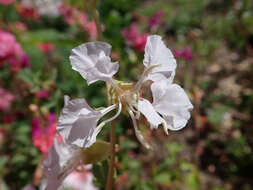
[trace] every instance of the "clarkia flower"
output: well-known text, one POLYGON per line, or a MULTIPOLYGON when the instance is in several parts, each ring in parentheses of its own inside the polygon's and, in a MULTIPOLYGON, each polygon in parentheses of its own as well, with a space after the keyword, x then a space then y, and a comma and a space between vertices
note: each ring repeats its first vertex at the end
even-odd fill
POLYGON ((48 149, 53 145, 54 139, 56 132, 56 127, 57 123, 55 114, 49 113, 44 120, 42 118, 38 117, 34 117, 31 122, 32 132, 32 137, 33 145, 36 146, 45 156, 48 152, 48 149))
POLYGON ((0 4, 7 5, 9 5, 13 3, 13 0, 0 0, 0 4))
POLYGON ((187 46, 182 50, 174 50, 173 53, 174 54, 176 58, 182 58, 188 61, 191 61, 193 57, 192 51, 190 47, 188 46, 187 46))
POLYGON ((144 50, 148 35, 145 33, 141 34, 139 31, 137 23, 132 23, 129 29, 124 28, 121 32, 122 36, 125 38, 125 42, 128 46, 132 46, 136 51, 140 52, 144 51, 144 50))
POLYGON ((178 130, 185 127, 190 117, 190 111, 193 107, 188 97, 182 88, 178 85, 172 83, 175 75, 176 61, 172 53, 165 45, 160 36, 153 35, 148 37, 145 49, 145 54, 143 63, 145 68, 143 73, 136 85, 117 81, 112 78, 117 72, 119 67, 117 62, 112 62, 109 56, 110 54, 111 46, 104 42, 88 42, 73 49, 70 58, 72 67, 75 71, 79 72, 89 85, 99 80, 105 81, 110 86, 112 94, 110 94, 113 104, 107 108, 99 110, 91 108, 84 99, 78 99, 70 100, 66 95, 65 100, 65 105, 62 111, 57 128, 65 143, 80 148, 86 148, 90 146, 96 141, 96 137, 104 125, 117 117, 123 109, 129 114, 132 120, 135 132, 138 139, 146 148, 150 148, 149 144, 145 141, 143 136, 137 125, 137 121, 140 117, 140 113, 144 115, 149 123, 151 129, 157 128, 161 125, 167 135, 169 130, 178 130), (153 103, 146 99, 140 96, 141 87, 146 80, 152 80, 151 88, 153 99, 153 103), (117 112, 113 117, 98 124, 99 121, 105 114, 117 108, 117 112))
POLYGON ((44 173, 46 177, 46 181, 42 188, 44 190, 57 190, 61 185, 63 181, 66 177, 68 175, 80 164, 81 158, 81 149, 75 149, 68 145, 63 142, 59 142, 58 138, 56 137, 54 141, 54 145, 50 148, 48 156, 46 160, 44 160, 43 165, 44 173))

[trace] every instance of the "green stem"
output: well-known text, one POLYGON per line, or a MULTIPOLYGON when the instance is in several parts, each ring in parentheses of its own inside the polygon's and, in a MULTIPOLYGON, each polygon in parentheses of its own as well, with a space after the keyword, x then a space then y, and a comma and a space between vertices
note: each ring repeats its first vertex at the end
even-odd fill
MULTIPOLYGON (((111 122, 110 131, 110 162, 109 169, 107 177, 106 190, 112 190, 112 189, 114 185, 113 178, 115 163, 115 125, 114 121, 111 122)), ((96 7, 96 3, 95 0, 92 0, 91 2, 91 6, 93 15, 98 33, 98 40, 102 41, 103 39, 102 30, 100 21, 99 17, 99 13, 96 7)), ((108 101, 108 105, 111 105, 112 102, 111 101, 109 90, 109 86, 107 83, 107 91, 108 101)))
POLYGON ((95 21, 98 34, 98 40, 102 41, 103 39, 102 30, 100 21, 99 17, 99 13, 96 7, 96 3, 95 0, 92 0, 91 3, 92 13, 95 21))
POLYGON ((115 125, 114 121, 111 122, 110 131, 110 142, 111 146, 110 155, 110 162, 109 169, 108 173, 106 186, 106 190, 110 190, 112 189, 114 185, 113 182, 113 178, 115 162, 115 125))

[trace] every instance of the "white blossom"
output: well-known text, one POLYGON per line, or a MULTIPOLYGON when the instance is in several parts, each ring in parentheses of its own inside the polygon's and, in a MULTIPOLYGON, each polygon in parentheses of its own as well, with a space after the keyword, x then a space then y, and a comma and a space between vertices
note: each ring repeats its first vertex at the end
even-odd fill
POLYGON ((150 124, 151 129, 155 129, 162 125, 167 135, 169 130, 178 130, 185 127, 190 117, 190 111, 193 107, 188 97, 182 88, 178 85, 173 83, 176 66, 176 61, 172 53, 165 45, 161 37, 157 35, 153 35, 148 37, 145 49, 145 54, 143 63, 145 68, 143 73, 136 85, 126 89, 122 87, 123 82, 116 82, 112 78, 118 70, 118 63, 111 62, 110 55, 111 46, 103 42, 88 42, 73 49, 70 58, 72 68, 81 74, 84 79, 86 79, 88 84, 101 80, 107 82, 114 90, 114 104, 102 110, 95 110, 90 107, 84 99, 80 99, 70 100, 66 97, 65 105, 61 114, 57 128, 66 143, 74 146, 86 148, 90 146, 96 141, 96 137, 104 125, 104 124, 113 120, 119 115, 123 106, 132 119, 133 124, 136 135, 142 144, 148 148, 150 147, 145 141, 138 127, 136 120, 140 118, 140 113, 142 113, 150 124), (141 97, 140 92, 142 85, 147 79, 153 81, 151 88, 153 99, 153 103, 141 97), (100 119, 106 114, 118 108, 117 113, 111 118, 98 124, 100 119))
POLYGON ((43 168, 46 179, 44 182, 42 189, 45 190, 55 190, 60 189, 60 187, 62 183, 66 176, 72 172, 79 164, 80 163, 81 153, 80 149, 75 149, 68 145, 63 142, 61 143, 59 142, 57 137, 56 136, 54 143, 54 145, 50 148, 47 159, 43 161, 43 168))
POLYGON ((109 82, 112 80, 112 76, 118 71, 119 64, 115 62, 115 63, 111 62, 111 58, 109 57, 111 49, 110 45, 104 42, 90 42, 81 45, 73 49, 70 58, 72 69, 80 73, 84 79, 86 79, 88 84, 90 84, 99 80, 103 80, 104 81, 109 82))
POLYGON ((87 103, 85 99, 79 99, 69 100, 69 96, 65 96, 65 105, 63 109, 58 122, 57 129, 65 142, 72 145, 84 148, 90 147, 96 140, 96 136, 103 126, 107 121, 102 122, 97 128, 98 120, 106 114, 117 107, 113 105, 105 109, 98 111, 93 110, 87 103))

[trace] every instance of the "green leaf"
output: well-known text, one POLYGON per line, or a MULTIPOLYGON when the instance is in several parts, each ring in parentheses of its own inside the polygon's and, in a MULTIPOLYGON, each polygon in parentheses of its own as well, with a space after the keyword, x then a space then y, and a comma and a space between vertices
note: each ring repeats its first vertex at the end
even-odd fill
POLYGON ((108 157, 110 153, 110 143, 104 142, 106 141, 97 140, 91 147, 87 148, 82 152, 83 156, 83 160, 85 164, 92 164, 94 163, 103 161, 108 158, 108 157))

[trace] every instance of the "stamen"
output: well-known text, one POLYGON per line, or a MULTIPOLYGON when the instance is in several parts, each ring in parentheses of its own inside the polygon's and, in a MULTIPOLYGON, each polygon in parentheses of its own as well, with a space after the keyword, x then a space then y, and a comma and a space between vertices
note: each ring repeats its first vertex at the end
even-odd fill
POLYGON ((119 94, 123 93, 123 90, 114 82, 112 78, 108 79, 107 81, 117 92, 119 94))
POLYGON ((165 120, 163 119, 162 123, 163 129, 167 136, 168 134, 169 136, 167 124, 165 120))
POLYGON ((105 115, 113 110, 117 108, 117 104, 114 104, 100 111, 103 115, 105 115))
POLYGON ((99 133, 106 123, 110 122, 118 117, 122 110, 122 104, 119 100, 118 109, 118 110, 116 114, 112 117, 100 123, 96 128, 94 134, 95 135, 97 136, 98 132, 99 133))
POLYGON ((134 127, 136 136, 137 138, 145 148, 150 149, 151 149, 151 147, 145 140, 141 132, 138 128, 136 120, 134 114, 132 110, 128 109, 128 112, 133 122, 134 127))
POLYGON ((162 64, 155 64, 153 65, 152 65, 146 68, 142 74, 140 78, 136 84, 134 88, 134 92, 138 92, 141 88, 141 87, 147 76, 153 69, 161 65, 162 64))

